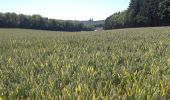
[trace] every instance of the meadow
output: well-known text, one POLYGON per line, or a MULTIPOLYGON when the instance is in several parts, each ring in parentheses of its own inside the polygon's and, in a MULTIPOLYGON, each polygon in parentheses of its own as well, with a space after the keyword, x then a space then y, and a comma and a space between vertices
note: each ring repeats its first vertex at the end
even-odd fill
POLYGON ((8 100, 21 99, 36 100, 34 99, 43 100, 106 100, 137 100, 141 99, 148 100, 170 99, 170 27, 157 27, 153 28, 141 28, 121 29, 105 31, 89 32, 61 32, 20 29, 0 29, 0 100, 8 100))

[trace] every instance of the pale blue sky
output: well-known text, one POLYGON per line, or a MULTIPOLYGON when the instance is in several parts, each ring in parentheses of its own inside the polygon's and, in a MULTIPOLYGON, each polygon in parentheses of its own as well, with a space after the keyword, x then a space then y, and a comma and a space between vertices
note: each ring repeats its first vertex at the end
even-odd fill
POLYGON ((87 20, 91 18, 92 18, 95 20, 99 20, 104 19, 109 16, 118 11, 122 11, 126 9, 128 7, 130 0, 1 0, 0 3, 0 12, 16 12, 17 14, 21 14, 19 13, 30 15, 35 14, 39 14, 45 17, 53 18, 57 19, 72 20, 87 20))

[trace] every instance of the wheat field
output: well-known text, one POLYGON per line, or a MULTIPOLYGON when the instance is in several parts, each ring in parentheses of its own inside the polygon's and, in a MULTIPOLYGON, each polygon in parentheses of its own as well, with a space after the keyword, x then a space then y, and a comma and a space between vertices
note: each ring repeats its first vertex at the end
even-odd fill
POLYGON ((121 29, 105 31, 89 32, 62 32, 46 31, 22 29, 0 29, 0 100, 8 100, 21 99, 36 100, 34 99, 43 100, 128 100, 138 100, 140 99, 149 100, 170 99, 170 27, 156 27, 154 28, 143 28, 121 29))

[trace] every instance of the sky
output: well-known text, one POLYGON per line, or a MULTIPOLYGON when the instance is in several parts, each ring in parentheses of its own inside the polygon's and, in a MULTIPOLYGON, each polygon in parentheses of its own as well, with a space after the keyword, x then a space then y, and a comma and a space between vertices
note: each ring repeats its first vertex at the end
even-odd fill
POLYGON ((0 12, 4 12, 2 13, 9 12, 14 12, 18 14, 24 14, 28 15, 39 14, 43 16, 44 17, 59 19, 66 20, 88 20, 91 18, 93 18, 95 20, 102 20, 116 12, 126 10, 128 7, 130 0, 1 0, 0 3, 0 12))

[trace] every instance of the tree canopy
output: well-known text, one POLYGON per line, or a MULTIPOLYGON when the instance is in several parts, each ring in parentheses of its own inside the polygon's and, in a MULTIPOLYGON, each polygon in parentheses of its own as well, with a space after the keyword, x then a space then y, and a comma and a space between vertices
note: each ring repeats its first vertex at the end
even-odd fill
POLYGON ((16 13, 0 13, 0 27, 5 28, 20 28, 37 29, 45 30, 62 31, 91 31, 95 29, 91 26, 85 25, 77 21, 73 21, 69 20, 66 21, 62 20, 51 19, 44 17, 43 17, 40 15, 35 15, 29 16, 31 15, 25 15, 21 14, 17 15, 16 13))
POLYGON ((105 24, 105 29, 121 28, 128 27, 138 27, 155 26, 159 26, 170 25, 170 0, 131 0, 131 1, 127 10, 122 12, 116 13, 106 19, 105 24))

